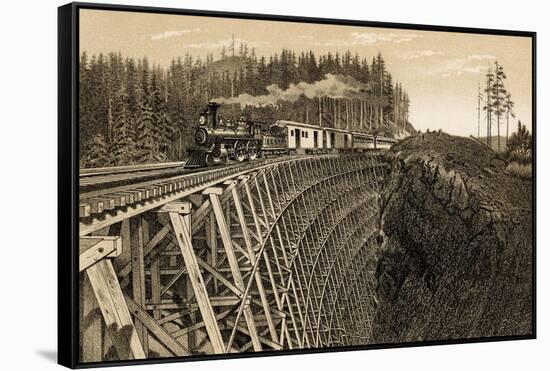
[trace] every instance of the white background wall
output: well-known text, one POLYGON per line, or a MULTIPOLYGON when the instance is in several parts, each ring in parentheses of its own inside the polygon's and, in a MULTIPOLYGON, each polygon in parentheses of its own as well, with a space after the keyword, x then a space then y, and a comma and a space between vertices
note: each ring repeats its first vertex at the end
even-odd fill
MULTIPOLYGON (((2 3, 1 19, 0 94, 0 122, 2 126, 0 148, 1 175, 0 248, 0 369, 46 370, 55 368, 56 334, 56 109, 56 7, 64 2, 55 0, 27 1, 10 0, 2 3)), ((538 31, 538 97, 539 107, 538 124, 539 160, 538 207, 538 340, 339 353, 150 366, 159 370, 217 370, 222 369, 257 370, 393 370, 468 370, 491 369, 504 370, 543 369, 543 359, 548 363, 549 335, 549 255, 546 251, 549 239, 544 232, 548 222, 542 210, 550 210, 549 195, 541 190, 549 189, 549 136, 543 99, 548 100, 548 74, 543 67, 549 64, 549 25, 545 2, 524 0, 511 2, 487 0, 434 1, 406 0, 365 1, 341 0, 337 2, 281 0, 272 1, 218 0, 156 1, 119 1, 128 4, 309 16, 445 25, 531 30, 538 31)))

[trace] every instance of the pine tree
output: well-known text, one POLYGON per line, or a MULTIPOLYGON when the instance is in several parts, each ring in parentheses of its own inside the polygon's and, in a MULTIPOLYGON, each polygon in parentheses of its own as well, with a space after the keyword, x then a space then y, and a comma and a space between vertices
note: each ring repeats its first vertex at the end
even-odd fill
POLYGON ((89 63, 87 54, 84 51, 81 56, 79 67, 79 124, 80 128, 79 132, 80 138, 80 142, 84 144, 88 143, 88 142, 96 130, 93 126, 94 109, 93 104, 93 98, 91 95, 91 83, 90 78, 89 63))
POLYGON ((98 167, 104 167, 109 165, 111 161, 108 150, 108 146, 103 135, 101 134, 94 134, 89 142, 87 146, 86 154, 84 162, 85 167, 93 168, 98 167))
POLYGON ((138 163, 149 163, 155 161, 155 151, 156 145, 154 135, 154 124, 153 111, 151 106, 150 99, 148 99, 141 103, 140 112, 141 110, 140 118, 137 125, 136 142, 137 154, 136 158, 138 163))
POLYGON ((506 78, 503 67, 495 60, 494 82, 492 88, 492 96, 493 102, 492 106, 494 115, 496 119, 497 131, 497 146, 499 152, 501 150, 500 135, 500 129, 501 119, 506 112, 505 107, 506 91, 504 85, 504 81, 506 78))
POLYGON ((515 104, 511 99, 511 94, 508 92, 505 99, 504 106, 506 113, 506 144, 508 144, 509 134, 509 121, 510 117, 516 118, 515 117, 515 113, 513 110, 513 108, 515 104))
POLYGON ((126 59, 126 77, 125 81, 126 91, 127 96, 126 99, 127 104, 128 118, 135 132, 137 121, 139 117, 140 98, 139 93, 140 89, 138 79, 138 73, 135 62, 133 58, 128 58, 130 59, 126 59))
POLYGON ((112 165, 115 166, 128 165, 136 162, 138 156, 135 140, 135 133, 131 117, 127 108, 127 98, 124 92, 120 91, 114 99, 114 113, 113 122, 114 126, 113 131, 113 141, 110 150, 112 157, 112 165))
POLYGON ((161 80, 160 71, 156 71, 152 76, 151 81, 151 86, 150 90, 152 113, 152 132, 154 140, 154 144, 151 156, 157 161, 165 161, 168 157, 168 147, 172 136, 174 132, 171 123, 168 112, 167 103, 166 105, 167 99, 163 99, 159 85, 161 84, 161 80))
POLYGON ((493 86, 495 77, 490 66, 489 66, 488 70, 486 74, 486 86, 484 90, 486 94, 485 104, 483 109, 486 113, 487 129, 487 135, 486 142, 487 140, 487 145, 491 146, 492 126, 493 117, 492 115, 494 110, 493 105, 493 90, 494 92, 493 86))

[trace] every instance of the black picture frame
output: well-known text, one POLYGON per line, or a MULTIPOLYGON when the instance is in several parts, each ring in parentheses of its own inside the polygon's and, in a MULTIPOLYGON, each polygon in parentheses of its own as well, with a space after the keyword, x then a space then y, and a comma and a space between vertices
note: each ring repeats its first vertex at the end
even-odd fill
POLYGON ((102 366, 113 366, 147 364, 286 355, 291 354, 305 354, 422 346, 536 339, 536 170, 537 136, 536 85, 537 67, 536 44, 537 32, 411 24, 335 19, 211 11, 89 3, 69 3, 58 8, 58 320, 58 363, 69 368, 84 368, 102 366), (79 310, 78 227, 79 174, 78 71, 79 49, 79 11, 82 9, 187 15, 274 21, 359 26, 410 30, 439 31, 491 35, 518 36, 531 38, 532 62, 532 104, 533 166, 532 209, 533 221, 532 228, 533 244, 532 267, 533 290, 532 297, 532 333, 527 335, 448 340, 331 348, 271 351, 218 355, 209 355, 91 363, 79 363, 79 310))

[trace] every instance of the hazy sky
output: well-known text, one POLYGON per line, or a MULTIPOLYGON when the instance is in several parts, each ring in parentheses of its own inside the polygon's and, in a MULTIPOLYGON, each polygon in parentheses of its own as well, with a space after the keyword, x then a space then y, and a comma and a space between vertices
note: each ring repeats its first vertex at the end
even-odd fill
MULTIPOLYGON (((508 77, 505 84, 516 104, 515 109, 518 118, 531 129, 531 40, 525 37, 495 36, 427 31, 402 30, 396 29, 246 20, 175 15, 89 10, 81 10, 80 27, 80 49, 91 54, 102 52, 119 51, 125 56, 140 57, 147 56, 152 63, 167 66, 171 60, 188 52, 196 56, 204 56, 213 52, 215 59, 219 58, 222 47, 230 45, 233 33, 237 43, 241 41, 256 49, 256 54, 268 56, 286 48, 298 51, 313 49, 317 53, 349 50, 371 60, 380 50, 395 81, 399 81, 409 93, 411 104, 410 120, 417 129, 441 129, 451 134, 462 135, 477 134, 477 91, 479 82, 483 83, 486 67, 496 59, 503 65, 508 77)), ((515 119, 510 127, 515 128, 515 119)))

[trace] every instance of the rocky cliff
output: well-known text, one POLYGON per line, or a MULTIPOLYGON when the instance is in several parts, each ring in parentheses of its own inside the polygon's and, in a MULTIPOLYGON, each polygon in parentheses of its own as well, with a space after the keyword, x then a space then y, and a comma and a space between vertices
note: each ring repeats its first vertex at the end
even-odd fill
POLYGON ((381 229, 385 239, 379 251, 376 270, 378 309, 373 332, 374 340, 378 343, 471 338, 491 336, 529 334, 532 328, 532 237, 531 182, 514 177, 505 172, 507 163, 491 150, 469 138, 454 137, 441 133, 426 133, 407 138, 395 146, 388 154, 390 169, 382 200, 381 229))

